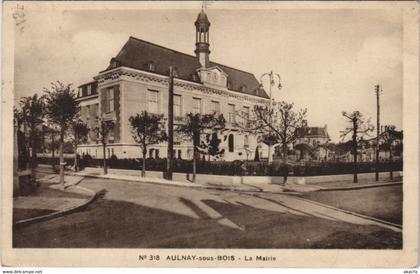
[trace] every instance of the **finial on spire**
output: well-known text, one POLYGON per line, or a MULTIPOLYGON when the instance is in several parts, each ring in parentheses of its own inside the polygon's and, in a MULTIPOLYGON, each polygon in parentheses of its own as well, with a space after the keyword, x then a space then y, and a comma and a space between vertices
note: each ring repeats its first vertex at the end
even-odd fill
POLYGON ((202 2, 202 11, 205 11, 207 8, 207 2, 208 1, 204 0, 202 2))

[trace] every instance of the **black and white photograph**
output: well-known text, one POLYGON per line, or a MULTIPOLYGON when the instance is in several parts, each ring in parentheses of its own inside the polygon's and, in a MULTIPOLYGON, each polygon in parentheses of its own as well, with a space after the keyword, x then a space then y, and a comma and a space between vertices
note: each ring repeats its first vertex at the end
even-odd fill
POLYGON ((305 264, 354 266, 415 267, 418 261, 418 16, 417 2, 326 3, 254 2, 217 2, 213 1, 179 2, 9 2, 3 6, 6 55, 3 61, 3 167, 11 176, 3 176, 4 229, 11 233, 2 239, 10 265, 68 266, 119 266, 278 267, 284 265, 303 266, 311 251, 320 258, 305 264), (75 256, 80 252, 91 252, 95 257, 60 259, 75 256), (357 256, 340 264, 347 251, 357 256), (378 254, 378 260, 362 254, 378 254))

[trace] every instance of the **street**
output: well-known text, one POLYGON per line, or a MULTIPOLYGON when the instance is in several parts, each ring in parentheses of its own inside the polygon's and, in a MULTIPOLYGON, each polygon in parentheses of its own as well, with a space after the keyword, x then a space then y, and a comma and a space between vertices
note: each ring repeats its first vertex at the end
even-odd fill
POLYGON ((396 229, 361 218, 314 204, 302 198, 291 195, 266 193, 251 193, 191 188, 91 178, 86 178, 78 185, 97 191, 104 190, 101 196, 84 210, 61 217, 15 229, 13 236, 13 247, 30 247, 141 248, 394 248, 402 248, 402 233, 396 229))

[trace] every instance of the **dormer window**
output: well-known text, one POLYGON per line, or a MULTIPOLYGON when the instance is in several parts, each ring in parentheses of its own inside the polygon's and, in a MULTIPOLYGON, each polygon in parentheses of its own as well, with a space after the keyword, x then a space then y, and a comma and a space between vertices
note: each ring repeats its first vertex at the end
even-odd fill
POLYGON ((110 64, 111 68, 115 68, 119 66, 121 64, 114 58, 112 58, 110 62, 110 64))
POLYGON ((197 74, 193 73, 191 76, 191 79, 196 82, 199 81, 197 74))
POLYGON ((178 77, 178 74, 177 69, 175 66, 173 69, 173 75, 174 77, 178 77))
POLYGON ((241 93, 242 92, 246 92, 247 88, 246 85, 242 85, 240 88, 241 93))
POLYGON ((232 82, 228 80, 227 83, 227 87, 228 89, 232 89, 232 82))
POLYGON ((145 64, 145 68, 146 70, 154 72, 156 70, 156 66, 154 62, 152 61, 150 61, 145 64))

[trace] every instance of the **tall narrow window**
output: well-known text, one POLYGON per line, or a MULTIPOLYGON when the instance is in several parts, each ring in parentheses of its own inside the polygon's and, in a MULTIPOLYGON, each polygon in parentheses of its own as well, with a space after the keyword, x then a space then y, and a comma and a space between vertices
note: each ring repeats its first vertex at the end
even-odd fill
POLYGON ((244 137, 244 147, 247 148, 249 147, 249 137, 250 136, 246 135, 244 137))
POLYGON ((181 117, 182 115, 182 97, 179 95, 175 95, 173 96, 174 108, 174 117, 181 117))
POLYGON ((202 112, 202 108, 201 99, 199 98, 193 98, 193 113, 200 113, 202 112))
POLYGON ((150 113, 159 113, 159 96, 158 98, 159 93, 158 91, 152 90, 148 90, 148 109, 150 113))
POLYGON ((87 96, 91 95, 92 90, 92 86, 91 85, 87 85, 87 96))
POLYGON ((228 122, 230 123, 234 123, 235 121, 235 105, 233 104, 228 104, 228 122))
POLYGON ((211 113, 220 113, 220 102, 216 101, 211 101, 211 113))
POLYGON ((114 90, 115 89, 111 88, 109 89, 108 90, 108 112, 113 112, 114 110, 114 90))
POLYGON ((228 137, 228 146, 229 152, 234 152, 234 135, 232 134, 231 133, 228 137))

